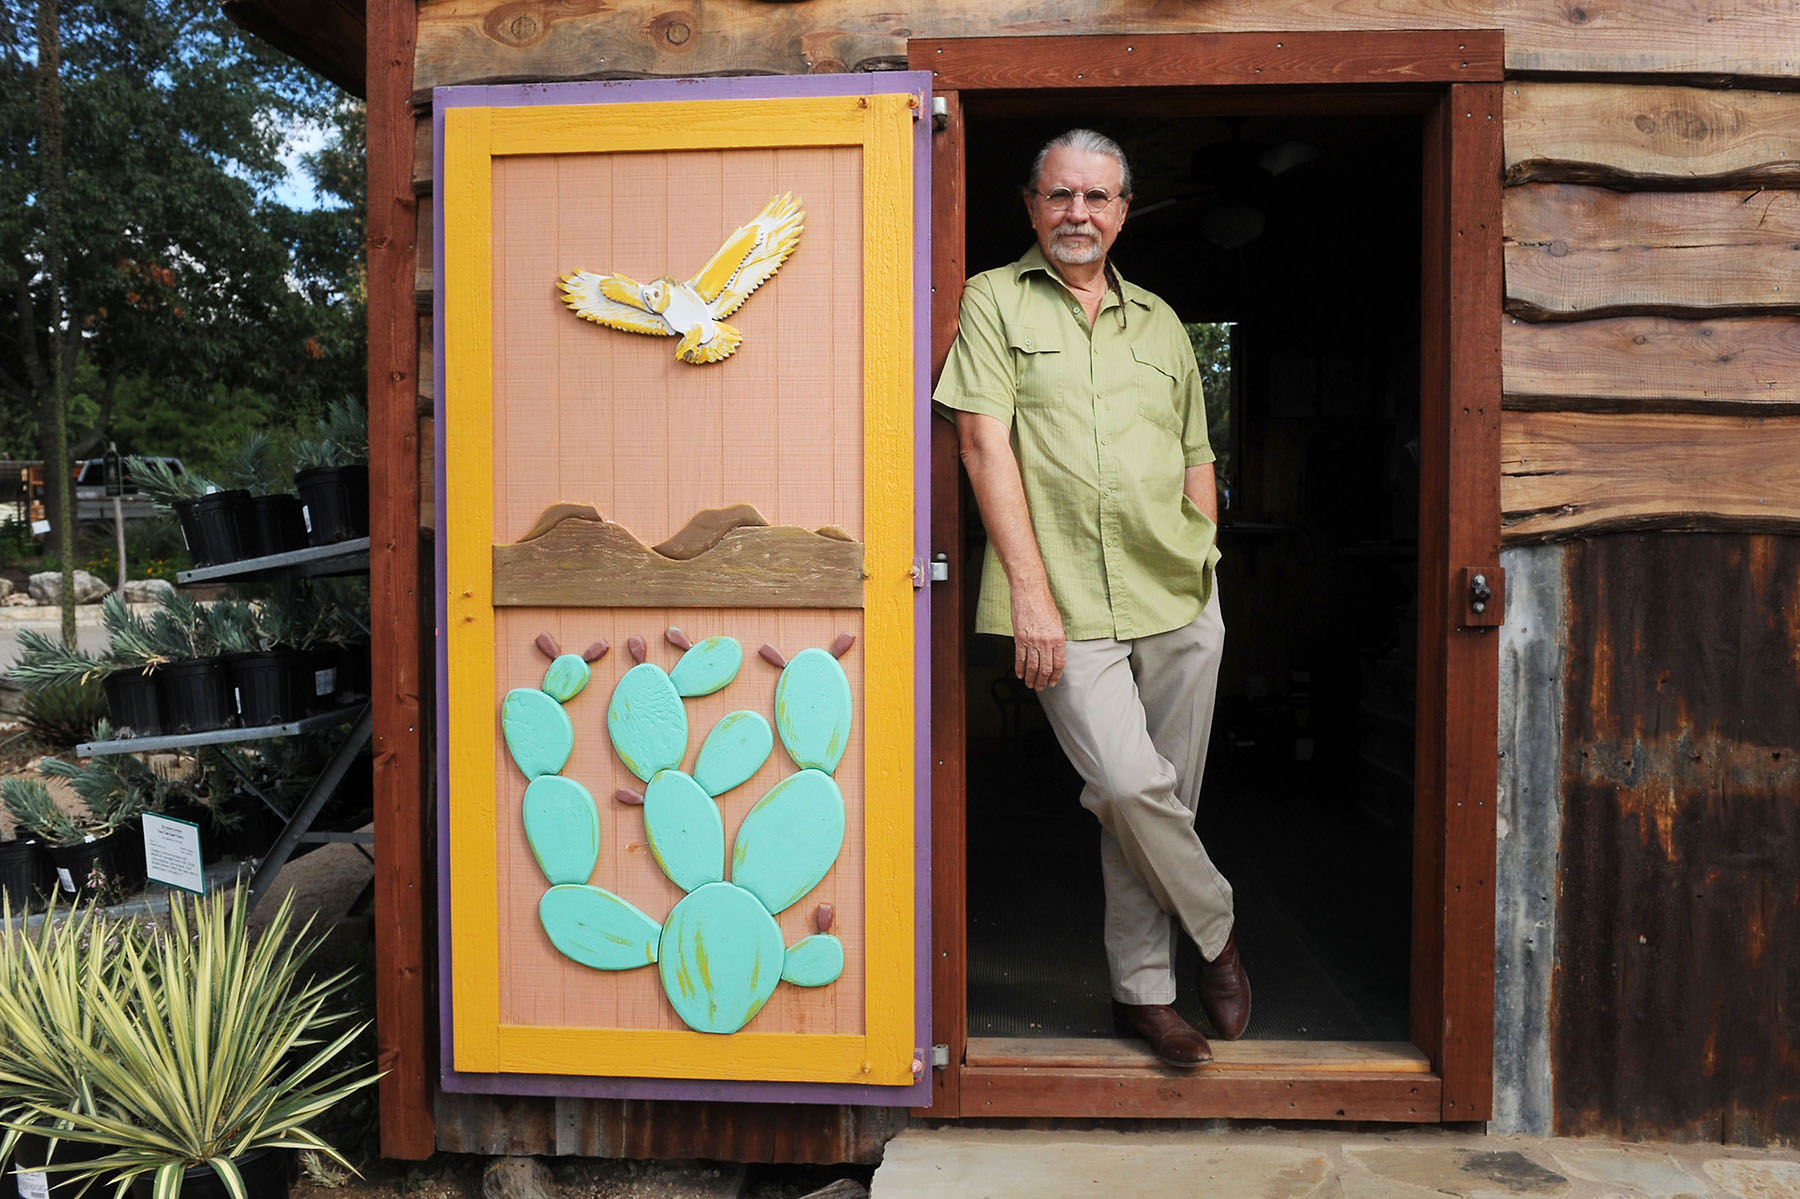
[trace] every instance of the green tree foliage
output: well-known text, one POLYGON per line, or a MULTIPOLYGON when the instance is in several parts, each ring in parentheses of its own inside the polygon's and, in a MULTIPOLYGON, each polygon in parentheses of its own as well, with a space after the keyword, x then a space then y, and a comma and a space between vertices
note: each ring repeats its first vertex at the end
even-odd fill
POLYGON ((1215 467, 1216 482, 1221 491, 1235 490, 1235 475, 1232 453, 1235 444, 1231 427, 1231 324, 1222 321, 1184 324, 1194 350, 1200 371, 1208 418, 1209 436, 1216 458, 1215 467))
MULTIPOLYGON (((130 451, 177 454, 207 462, 247 428, 278 426, 320 412, 329 398, 363 390, 360 107, 231 26, 215 0, 60 0, 61 86, 67 189, 64 205, 62 302, 71 352, 70 455, 81 457, 113 438, 130 451), (288 171, 281 156, 297 129, 324 126, 328 145, 307 161, 321 192, 321 206, 300 211, 273 198, 288 171), (217 446, 194 444, 217 428, 217 446)), ((36 3, 0 5, 0 413, 0 452, 30 458, 51 335, 41 172, 32 167, 42 135, 33 89, 38 60, 33 38, 36 3)))

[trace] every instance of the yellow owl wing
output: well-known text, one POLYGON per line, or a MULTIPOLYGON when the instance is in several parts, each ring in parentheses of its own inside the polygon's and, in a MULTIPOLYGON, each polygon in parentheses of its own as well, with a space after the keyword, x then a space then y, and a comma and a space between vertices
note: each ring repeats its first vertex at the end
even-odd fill
POLYGON ((649 335, 670 336, 677 332, 659 314, 643 307, 639 295, 639 285, 628 277, 616 274, 602 275, 586 271, 577 271, 561 278, 560 283, 564 302, 580 317, 612 328, 649 335))
POLYGON ((755 219, 735 231, 702 270, 688 282, 707 304, 715 319, 728 316, 774 273, 797 246, 803 227, 804 209, 791 194, 776 195, 755 219))

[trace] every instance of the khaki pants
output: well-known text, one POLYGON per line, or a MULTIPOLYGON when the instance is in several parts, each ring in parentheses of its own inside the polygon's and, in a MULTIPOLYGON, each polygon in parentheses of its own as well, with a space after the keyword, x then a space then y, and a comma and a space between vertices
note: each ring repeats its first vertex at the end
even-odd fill
POLYGON ((1203 614, 1181 629, 1132 641, 1105 639, 1068 642, 1065 672, 1056 686, 1039 692, 1040 700, 1064 752, 1086 784, 1079 800, 1101 824, 1101 866, 1106 899, 1105 938, 1113 998, 1128 1004, 1167 1004, 1175 1000, 1174 958, 1176 921, 1209 960, 1220 952, 1233 926, 1232 888, 1209 859, 1193 824, 1208 749, 1224 630, 1215 589, 1203 614))

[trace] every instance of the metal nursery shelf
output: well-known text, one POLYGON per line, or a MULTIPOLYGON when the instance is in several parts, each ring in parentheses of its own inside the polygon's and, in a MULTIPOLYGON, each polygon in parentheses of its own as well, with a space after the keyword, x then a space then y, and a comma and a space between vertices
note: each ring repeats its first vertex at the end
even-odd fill
MULTIPOLYGON (((77 745, 77 756, 87 757, 250 742, 293 736, 347 724, 352 725, 269 849, 257 863, 247 890, 251 905, 260 899, 300 843, 345 842, 372 846, 373 836, 367 833, 312 833, 309 827, 342 780, 356 757, 372 738, 372 710, 367 702, 286 722, 247 728, 229 728, 195 733, 126 738, 77 745)), ((277 577, 311 577, 360 573, 368 569, 370 538, 365 537, 177 573, 177 585, 277 577)))
POLYGON ((287 575, 297 577, 357 573, 367 569, 370 540, 367 536, 330 544, 178 572, 177 583, 181 585, 265 576, 287 575))

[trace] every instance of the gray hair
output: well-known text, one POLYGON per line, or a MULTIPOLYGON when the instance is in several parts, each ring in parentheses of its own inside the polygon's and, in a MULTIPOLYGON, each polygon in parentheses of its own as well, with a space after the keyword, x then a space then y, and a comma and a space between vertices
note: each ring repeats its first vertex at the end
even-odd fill
POLYGON ((1033 192, 1037 190, 1043 168, 1049 153, 1058 147, 1111 157, 1118 162, 1121 172, 1120 195, 1128 197, 1132 194, 1131 169, 1124 152, 1117 142, 1094 130, 1083 128, 1074 128, 1045 143, 1037 154, 1028 177, 1027 190, 1033 192))

